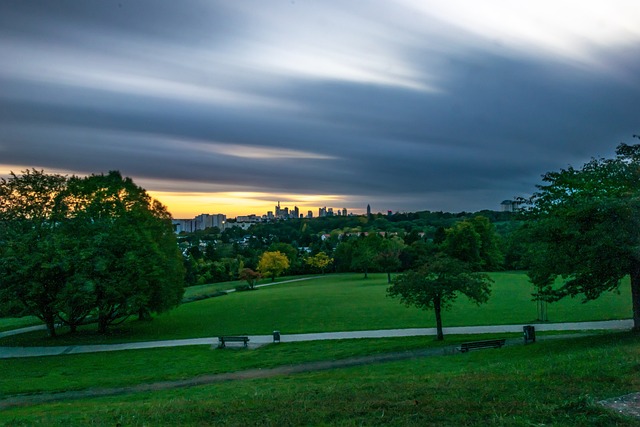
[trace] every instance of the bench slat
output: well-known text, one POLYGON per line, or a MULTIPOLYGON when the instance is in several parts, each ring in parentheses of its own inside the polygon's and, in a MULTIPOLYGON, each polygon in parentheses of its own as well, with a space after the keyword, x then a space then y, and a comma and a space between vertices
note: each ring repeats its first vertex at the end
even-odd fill
POLYGON ((225 348, 227 342, 243 342, 245 347, 247 347, 247 344, 249 340, 249 336, 220 336, 219 338, 218 336, 219 343, 218 348, 225 348))
POLYGON ((472 349, 493 348, 498 348, 502 347, 505 343, 505 339, 497 339, 493 340, 489 340, 472 342, 462 343, 457 349, 462 352, 466 352, 472 349))

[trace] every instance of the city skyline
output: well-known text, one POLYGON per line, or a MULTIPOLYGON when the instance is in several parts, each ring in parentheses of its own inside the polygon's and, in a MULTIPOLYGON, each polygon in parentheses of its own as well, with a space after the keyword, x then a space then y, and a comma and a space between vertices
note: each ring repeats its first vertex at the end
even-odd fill
POLYGON ((354 0, 242 2, 188 0, 175 2, 149 0, 24 2, 0 0, 0 176, 30 168, 83 176, 117 170, 131 178, 179 219, 217 210, 233 216, 269 211, 275 200, 297 205, 303 212, 327 205, 360 213, 369 202, 375 212, 462 211, 496 210, 502 200, 531 195, 544 173, 572 165, 578 167, 593 157, 611 156, 619 142, 634 143, 632 135, 640 133, 636 116, 640 108, 640 3, 634 1, 584 2, 573 0, 518 2, 506 0, 393 0, 366 4, 354 0))

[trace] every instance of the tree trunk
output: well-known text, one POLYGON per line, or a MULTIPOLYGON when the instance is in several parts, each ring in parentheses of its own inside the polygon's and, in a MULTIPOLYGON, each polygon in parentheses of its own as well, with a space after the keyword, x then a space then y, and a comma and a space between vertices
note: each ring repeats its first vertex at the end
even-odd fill
POLYGON ((632 300, 633 321, 634 323, 633 330, 640 333, 640 262, 635 262, 632 266, 630 277, 631 286, 632 300))
POLYGON ((140 308, 138 311, 138 320, 141 321, 147 321, 151 320, 151 313, 145 308, 140 308))
POLYGON ((56 337, 55 322, 53 318, 47 318, 45 323, 46 325, 47 331, 49 336, 54 338, 56 337))
POLYGON ((388 284, 391 284, 391 275, 390 271, 387 272, 388 280, 388 284))
POLYGON ((437 340, 440 341, 444 340, 442 324, 441 311, 441 305, 440 298, 436 298, 434 301, 434 309, 436 318, 437 340))
POLYGON ((102 334, 107 333, 108 321, 107 317, 103 315, 99 315, 98 320, 98 332, 102 334))
POLYGON ((368 270, 366 267, 364 270, 364 279, 368 279, 368 270))

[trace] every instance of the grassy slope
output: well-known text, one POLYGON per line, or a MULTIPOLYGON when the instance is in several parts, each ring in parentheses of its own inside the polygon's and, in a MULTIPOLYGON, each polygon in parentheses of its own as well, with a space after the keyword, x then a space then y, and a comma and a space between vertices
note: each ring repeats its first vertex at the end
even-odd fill
POLYGON ((31 326, 41 324, 43 323, 37 318, 32 316, 27 316, 22 318, 0 318, 0 332, 31 326))
POLYGON ((536 425, 581 426, 640 425, 637 421, 621 418, 594 405, 593 401, 636 391, 640 388, 640 344, 637 337, 627 333, 558 341, 541 342, 534 345, 507 347, 500 350, 486 350, 452 356, 429 357, 412 360, 259 380, 248 380, 182 389, 52 404, 6 410, 0 413, 0 421, 7 425, 117 425, 203 425, 218 424, 241 425, 483 425, 524 426, 536 425))
POLYGON ((366 339, 293 343, 266 346, 251 351, 217 350, 207 346, 196 346, 71 355, 53 357, 0 359, 0 371, 13 374, 0 376, 0 395, 77 390, 89 388, 98 384, 102 387, 124 386, 145 382, 191 378, 198 375, 231 372, 256 368, 268 368, 289 364, 296 364, 314 361, 343 359, 348 357, 431 347, 449 346, 468 337, 449 337, 446 343, 439 343, 430 338, 418 337, 387 339, 366 339))
MULTIPOLYGON (((434 313, 404 306, 386 296, 386 276, 381 274, 364 281, 361 275, 344 275, 333 275, 311 280, 278 285, 251 292, 236 293, 182 305, 171 312, 158 316, 152 322, 129 322, 113 330, 110 336, 96 336, 93 332, 95 325, 88 328, 91 332, 73 337, 64 336, 55 340, 43 339, 43 332, 39 332, 2 339, 0 345, 52 345, 153 340, 179 338, 210 337, 225 334, 268 334, 277 329, 284 333, 295 333, 424 327, 435 327, 434 313)), ((443 314, 445 327, 451 326, 529 323, 536 320, 536 305, 531 300, 531 287, 524 273, 492 273, 495 282, 492 296, 488 304, 476 306, 463 297, 456 301, 452 310, 443 314)), ((618 319, 632 317, 629 284, 624 282, 620 294, 609 293, 594 301, 583 305, 579 299, 567 299, 549 306, 549 320, 553 322, 618 319)))

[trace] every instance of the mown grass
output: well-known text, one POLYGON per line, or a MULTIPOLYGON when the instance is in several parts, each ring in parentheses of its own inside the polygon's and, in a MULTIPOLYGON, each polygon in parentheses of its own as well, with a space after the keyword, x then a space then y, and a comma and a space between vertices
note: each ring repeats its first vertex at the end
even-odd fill
POLYGON ((628 332, 591 337, 546 341, 527 346, 515 346, 448 356, 430 357, 268 379, 236 381, 196 387, 48 404, 6 410, 0 413, 0 422, 8 426, 31 425, 93 425, 97 426, 188 425, 336 425, 483 426, 487 425, 510 426, 552 425, 557 426, 639 426, 640 421, 622 417, 598 406, 595 401, 637 391, 640 386, 640 341, 628 332))
POLYGON ((35 325, 42 324, 42 323, 38 318, 31 316, 27 316, 20 318, 0 318, 0 332, 12 330, 35 325))
MULTIPOLYGON (((359 339, 273 344, 250 350, 232 349, 219 350, 210 346, 195 346, 67 355, 47 357, 0 359, 0 371, 12 374, 0 376, 0 395, 5 396, 18 394, 78 390, 99 386, 104 387, 124 386, 147 382, 184 379, 200 375, 232 372, 256 368, 264 369, 279 366, 325 360, 337 360, 349 357, 418 349, 451 346, 463 340, 481 339, 481 336, 452 336, 445 342, 434 341, 433 337, 414 337, 379 339, 359 339)), ((515 335, 502 334, 506 337, 515 335)))
MULTIPOLYGON (((203 337, 237 334, 270 334, 274 329, 286 334, 357 330, 435 327, 434 312, 403 306, 396 300, 386 297, 386 276, 382 274, 372 275, 366 280, 359 274, 340 275, 329 275, 305 281, 286 283, 249 292, 233 293, 228 295, 185 304, 148 322, 131 321, 113 328, 109 335, 99 335, 94 332, 96 326, 88 326, 75 336, 64 335, 56 339, 47 339, 44 331, 0 339, 0 345, 72 345, 82 343, 103 343, 203 337)), ((490 274, 495 281, 490 302, 477 307, 462 296, 455 302, 452 309, 443 315, 445 327, 471 325, 520 324, 534 322, 537 316, 536 305, 531 299, 532 288, 525 274, 520 272, 503 272, 490 274)), ((593 301, 583 305, 579 299, 567 299, 549 305, 548 315, 551 322, 566 322, 631 318, 631 301, 629 285, 625 281, 619 294, 608 293, 593 301)))

